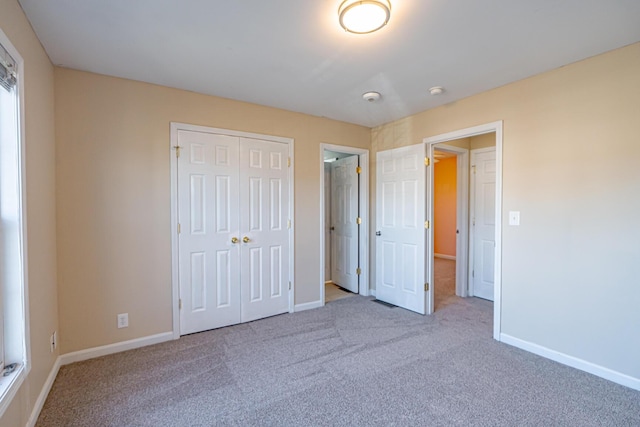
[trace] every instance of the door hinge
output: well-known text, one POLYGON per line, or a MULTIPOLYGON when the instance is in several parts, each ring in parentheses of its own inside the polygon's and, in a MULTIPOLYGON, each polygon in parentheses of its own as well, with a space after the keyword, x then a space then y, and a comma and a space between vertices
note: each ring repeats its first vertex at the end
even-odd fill
POLYGON ((290 218, 287 222, 287 228, 290 229, 291 227, 291 222, 290 218))
POLYGON ((357 217, 356 220, 356 224, 361 225, 362 223, 362 219, 361 217, 357 217))
POLYGON ((179 308, 181 311, 182 307, 182 301, 183 300, 179 299, 179 308))
POLYGON ((361 275, 362 271, 361 272, 361 268, 357 267, 359 268, 356 268, 356 275, 361 275))
POLYGON ((179 158, 180 156, 180 152, 182 147, 180 146, 174 146, 173 148, 175 149, 176 153, 176 157, 179 158))
POLYGON ((291 157, 288 157, 288 167, 292 166, 291 165, 291 157))
POLYGON ((476 271, 472 270, 472 278, 476 277, 475 276, 475 272, 476 271))
POLYGON ((430 227, 430 221, 425 221, 424 225, 425 229, 429 229, 430 227))
POLYGON ((181 232, 181 225, 179 222, 177 225, 177 233, 180 234, 181 232))
POLYGON ((428 292, 429 290, 429 283, 425 283, 424 288, 425 292, 428 292))
POLYGON ((475 176, 476 172, 476 165, 473 165, 471 166, 472 172, 475 176))
POLYGON ((292 285, 290 280, 288 283, 288 289, 291 290, 292 289, 292 285))
POLYGON ((426 157, 425 158, 424 160, 425 166, 430 166, 430 158, 426 157))
POLYGON ((360 166, 357 166, 356 168, 356 172, 357 174, 361 174, 362 170, 360 166))

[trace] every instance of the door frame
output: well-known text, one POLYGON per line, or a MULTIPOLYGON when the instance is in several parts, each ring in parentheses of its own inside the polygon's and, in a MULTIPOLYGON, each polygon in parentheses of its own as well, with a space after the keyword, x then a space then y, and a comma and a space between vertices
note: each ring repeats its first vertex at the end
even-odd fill
POLYGON ((359 294, 367 297, 370 294, 369 249, 369 150, 358 148, 324 143, 320 143, 320 214, 321 214, 319 232, 320 240, 320 276, 319 280, 320 300, 320 306, 325 306, 325 282, 324 277, 325 267, 325 194, 324 187, 325 183, 324 168, 324 151, 327 150, 348 154, 359 155, 361 171, 359 182, 359 198, 360 216, 362 220, 359 236, 359 254, 361 273, 360 279, 359 294))
MULTIPOLYGON (((468 297, 468 284, 469 242, 468 238, 469 228, 469 178, 470 150, 442 143, 432 145, 437 150, 455 154, 457 159, 456 170, 456 228, 458 232, 456 235, 456 270, 455 274, 456 292, 457 296, 468 297)), ((436 182, 432 182, 431 189, 433 195, 433 186, 436 182)))
MULTIPOLYGON (((500 341, 501 323, 502 267, 502 161, 503 135, 503 121, 493 122, 454 131, 430 137, 424 138, 423 143, 427 145, 427 151, 429 158, 433 158, 433 146, 439 143, 495 132, 496 136, 496 189, 495 212, 496 223, 495 232, 495 240, 496 244, 495 251, 494 274, 495 272, 493 312, 493 338, 500 341)), ((430 178, 428 183, 429 189, 429 197, 427 197, 427 220, 433 222, 433 170, 431 166, 428 171, 430 178)), ((433 254, 433 233, 431 228, 428 237, 429 253, 433 254)), ((429 256, 430 273, 429 281, 433 284, 433 257, 429 256)), ((433 305, 433 285, 429 289, 429 300, 433 305)))
POLYGON ((178 208, 178 162, 176 154, 176 147, 178 147, 178 132, 182 130, 225 135, 263 140, 287 144, 290 163, 288 170, 288 177, 289 205, 287 213, 290 223, 288 240, 289 248, 289 263, 288 280, 291 284, 288 297, 290 314, 294 311, 295 278, 294 273, 295 260, 294 235, 295 225, 294 218, 294 138, 288 138, 261 134, 175 122, 170 122, 170 187, 171 195, 170 202, 171 206, 170 221, 171 249, 171 256, 172 308, 172 318, 173 338, 177 340, 180 336, 180 311, 179 302, 180 296, 179 279, 178 208))

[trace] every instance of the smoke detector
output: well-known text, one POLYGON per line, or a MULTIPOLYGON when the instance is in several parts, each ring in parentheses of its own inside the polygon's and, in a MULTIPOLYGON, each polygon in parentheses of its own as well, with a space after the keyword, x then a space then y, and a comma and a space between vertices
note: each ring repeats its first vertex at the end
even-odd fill
POLYGON ((444 92, 444 88, 439 86, 436 86, 431 88, 430 87, 429 92, 430 94, 436 96, 434 95, 439 95, 443 93, 444 92))
POLYGON ((367 92, 362 95, 363 99, 368 102, 372 103, 377 101, 381 98, 381 94, 377 92, 373 91, 369 92, 367 92))

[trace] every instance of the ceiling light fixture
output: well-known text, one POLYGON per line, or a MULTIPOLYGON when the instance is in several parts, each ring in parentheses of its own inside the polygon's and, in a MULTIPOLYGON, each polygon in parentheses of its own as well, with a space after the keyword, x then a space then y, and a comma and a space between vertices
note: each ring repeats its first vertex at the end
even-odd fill
POLYGON ((444 88, 439 86, 437 86, 429 89, 430 94, 435 96, 436 95, 440 95, 444 92, 444 88))
POLYGON ((386 25, 390 18, 391 5, 389 0, 365 0, 361 1, 353 0, 344 0, 339 8, 339 20, 340 24, 346 31, 357 34, 365 34, 374 32, 380 29, 386 25))

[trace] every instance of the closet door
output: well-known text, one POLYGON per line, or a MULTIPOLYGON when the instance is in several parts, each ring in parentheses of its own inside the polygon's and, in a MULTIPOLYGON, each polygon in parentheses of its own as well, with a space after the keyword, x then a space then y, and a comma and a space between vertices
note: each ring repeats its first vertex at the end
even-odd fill
POLYGON ((180 315, 180 331, 182 335, 254 320, 287 312, 289 308, 289 235, 288 223, 289 195, 288 144, 211 133, 181 130, 178 134, 178 145, 182 148, 178 162, 178 220, 181 229, 178 240, 179 261, 180 315))
POLYGON ((288 297, 289 287, 289 241, 288 218, 289 194, 288 169, 288 146, 282 143, 246 138, 240 138, 240 211, 241 249, 241 320, 245 322, 287 312, 289 307, 288 297))
POLYGON ((240 243, 232 240, 239 237, 239 189, 238 172, 239 166, 238 137, 180 130, 178 136, 178 143, 181 148, 181 154, 178 160, 178 218, 181 230, 179 236, 179 279, 181 305, 180 316, 180 331, 182 335, 239 323, 241 319, 241 304, 239 280, 240 262, 240 243))

